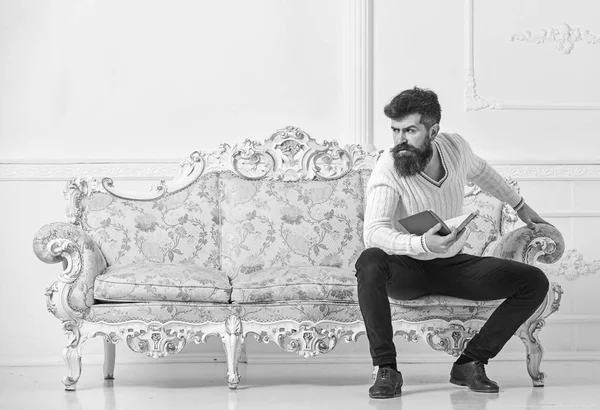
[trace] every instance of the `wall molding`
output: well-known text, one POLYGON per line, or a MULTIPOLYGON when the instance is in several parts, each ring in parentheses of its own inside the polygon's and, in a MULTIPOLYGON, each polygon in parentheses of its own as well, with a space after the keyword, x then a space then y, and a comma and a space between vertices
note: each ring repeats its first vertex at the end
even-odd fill
POLYGON ((374 150, 373 137, 373 126, 372 63, 373 59, 372 48, 373 33, 372 29, 373 7, 373 0, 345 0, 344 5, 344 45, 343 49, 344 63, 344 88, 343 92, 344 110, 344 123, 343 136, 349 140, 362 145, 368 151, 374 150))
POLYGON ((600 110, 600 104, 578 103, 564 103, 556 104, 525 102, 512 102, 510 103, 494 99, 486 98, 478 93, 476 83, 474 57, 474 6, 475 0, 464 0, 464 9, 465 29, 464 33, 465 41, 465 82, 464 95, 465 109, 468 111, 475 111, 488 109, 497 110, 600 110))
POLYGON ((561 314, 560 311, 557 313, 552 315, 545 319, 548 323, 574 324, 589 324, 591 323, 596 324, 600 324, 600 313, 580 314, 561 314))
POLYGON ((109 176, 114 179, 151 180, 156 180, 175 177, 180 167, 177 161, 163 161, 157 162, 115 162, 91 161, 86 163, 68 162, 26 162, 0 163, 0 181, 66 181, 77 176, 89 176, 100 177, 109 176))
POLYGON ((578 211, 574 212, 570 211, 568 212, 540 212, 540 216, 543 218, 600 218, 600 212, 592 212, 578 211))
MULTIPOLYGON (((45 160, 33 161, 0 160, 0 181, 66 181, 73 177, 80 176, 110 177, 114 179, 149 180, 156 180, 173 178, 177 175, 180 161, 167 159, 110 161, 104 160, 89 160, 85 162, 53 161, 45 160)), ((600 180, 600 163, 542 164, 492 164, 494 168, 504 175, 517 180, 542 180, 547 181, 566 180, 581 181, 600 180)))
MULTIPOLYGON (((565 251, 560 260, 555 263, 546 265, 542 264, 536 265, 548 275, 553 276, 563 276, 569 281, 577 279, 580 277, 592 275, 596 274, 600 272, 600 260, 592 260, 594 261, 585 260, 582 253, 575 249, 570 249, 565 251)), ((596 319, 600 318, 598 314, 596 319)))
POLYGON ((557 49, 564 54, 570 54, 574 48, 576 42, 584 41, 590 44, 600 43, 600 36, 594 34, 591 30, 582 28, 572 28, 566 23, 563 24, 557 28, 551 27, 547 29, 541 29, 538 34, 534 34, 530 31, 519 32, 511 35, 511 41, 516 41, 540 44, 547 42, 555 43, 557 49))
POLYGON ((590 164, 591 163, 569 164, 517 164, 513 165, 503 164, 492 164, 495 169, 504 175, 512 178, 516 180, 600 180, 600 163, 590 164))

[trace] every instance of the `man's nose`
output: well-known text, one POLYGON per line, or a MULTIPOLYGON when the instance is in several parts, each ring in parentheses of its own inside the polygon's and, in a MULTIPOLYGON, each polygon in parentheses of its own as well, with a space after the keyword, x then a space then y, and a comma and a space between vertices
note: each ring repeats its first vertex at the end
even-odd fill
POLYGON ((396 139, 396 144, 405 143, 407 141, 405 133, 400 132, 400 133, 397 134, 396 139))

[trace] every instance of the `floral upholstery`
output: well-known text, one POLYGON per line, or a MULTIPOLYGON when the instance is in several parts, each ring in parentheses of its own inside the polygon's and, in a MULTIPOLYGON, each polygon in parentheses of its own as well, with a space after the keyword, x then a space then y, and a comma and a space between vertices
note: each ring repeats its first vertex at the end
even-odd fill
POLYGON ((285 182, 272 180, 247 180, 228 173, 221 174, 220 180, 222 227, 222 268, 231 278, 272 267, 309 265, 351 268, 363 249, 363 195, 360 173, 354 171, 337 180, 324 180, 285 182))
POLYGON ((306 300, 317 301, 352 301, 357 302, 356 279, 353 270, 326 266, 287 266, 269 268, 256 272, 238 275, 232 279, 233 290, 232 295, 232 302, 246 303, 290 301, 306 300))
MULTIPOLYGON (((316 323, 323 321, 333 321, 347 323, 362 321, 362 317, 358 303, 312 302, 290 302, 273 303, 218 305, 220 304, 163 302, 108 304, 102 304, 91 306, 84 319, 93 322, 119 323, 135 320, 165 323, 172 321, 179 321, 197 324, 207 322, 224 323, 228 314, 234 314, 244 321, 253 321, 265 323, 287 320, 293 320, 299 322, 309 321, 316 323)), ((493 304, 479 303, 470 303, 465 305, 439 304, 424 305, 417 309, 413 306, 390 303, 392 320, 397 321, 403 320, 414 322, 424 321, 433 318, 451 317, 456 320, 487 319, 497 307, 493 304)))
POLYGON ((136 320, 150 322, 157 321, 161 323, 166 323, 172 321, 179 321, 193 323, 216 322, 223 323, 230 312, 230 305, 225 304, 188 302, 150 302, 107 304, 98 304, 93 306, 87 313, 85 320, 93 322, 119 323, 136 320))
POLYGON ((497 239, 500 233, 501 215, 503 203, 486 192, 482 192, 478 187, 470 185, 465 188, 464 211, 466 213, 477 211, 478 215, 468 226, 468 238, 463 249, 464 253, 481 256, 488 245, 497 239))
POLYGON ((96 278, 94 289, 94 297, 98 300, 114 302, 159 301, 205 302, 215 302, 228 303, 231 292, 231 287, 225 275, 216 269, 203 268, 191 263, 141 263, 114 267, 110 267, 101 275, 96 278))
POLYGON ((218 220, 217 184, 218 174, 208 173, 183 190, 168 194, 156 200, 148 201, 120 199, 107 193, 97 192, 82 198, 82 226, 98 245, 110 266, 145 262, 168 263, 184 263, 193 262, 205 267, 219 269, 220 242, 218 220))

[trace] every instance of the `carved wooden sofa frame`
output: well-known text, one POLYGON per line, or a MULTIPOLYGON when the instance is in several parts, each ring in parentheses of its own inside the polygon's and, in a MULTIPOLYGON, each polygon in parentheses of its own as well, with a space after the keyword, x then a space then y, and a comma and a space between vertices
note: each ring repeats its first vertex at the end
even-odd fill
MULTIPOLYGON (((115 344, 122 340, 133 350, 157 358, 180 352, 188 343, 205 343, 209 337, 221 337, 227 360, 227 380, 230 388, 235 390, 240 380, 238 365, 244 341, 249 336, 263 343, 275 343, 285 350, 306 357, 329 352, 341 341, 353 342, 366 331, 361 320, 350 323, 328 320, 318 322, 285 320, 265 323, 241 320, 233 307, 223 321, 198 323, 146 321, 135 320, 118 323, 92 322, 85 319, 86 311, 73 303, 74 284, 83 273, 96 276, 106 268, 106 261, 91 259, 87 249, 95 244, 78 226, 81 198, 97 190, 104 190, 122 198, 151 200, 190 184, 204 172, 229 171, 249 179, 271 178, 288 181, 338 178, 351 170, 372 169, 379 153, 366 153, 358 144, 340 148, 335 141, 320 144, 298 128, 288 127, 278 131, 263 143, 248 140, 232 147, 224 143, 213 153, 195 152, 181 164, 180 174, 170 182, 163 181, 149 193, 129 192, 118 189, 110 178, 103 178, 99 184, 95 179, 77 178, 70 181, 65 192, 69 223, 53 223, 41 228, 34 240, 34 250, 39 259, 47 263, 63 262, 63 269, 57 279, 46 291, 48 311, 61 321, 69 340, 62 355, 69 368, 69 374, 62 380, 67 390, 74 390, 81 374, 82 348, 88 339, 101 335, 105 342, 104 377, 113 379, 115 360, 115 344)), ((415 321, 393 320, 394 332, 410 342, 424 341, 435 350, 458 356, 483 323, 484 318, 465 321, 448 316, 437 316, 415 321)), ((517 219, 515 212, 506 204, 502 210, 501 233, 505 241, 521 241, 511 257, 533 265, 537 262, 553 263, 562 255, 564 248, 560 232, 546 225, 536 231, 537 235, 524 235, 524 228, 511 231, 517 219)), ((544 352, 538 336, 546 318, 559 309, 562 291, 558 284, 552 282, 547 298, 539 308, 515 333, 524 343, 526 350, 526 365, 534 386, 544 386, 544 377, 540 365, 544 352)))

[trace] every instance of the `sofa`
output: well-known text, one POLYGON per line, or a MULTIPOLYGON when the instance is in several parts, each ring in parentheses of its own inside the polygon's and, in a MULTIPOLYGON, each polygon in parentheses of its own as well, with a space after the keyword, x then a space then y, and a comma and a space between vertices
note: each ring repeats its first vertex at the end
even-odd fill
MULTIPOLYGON (((69 339, 62 354, 70 372, 62 379, 67 390, 74 390, 81 374, 82 347, 91 337, 102 336, 105 346, 104 376, 109 379, 114 376, 115 344, 121 341, 134 351, 155 358, 178 353, 189 343, 203 343, 213 336, 221 339, 226 354, 228 387, 235 389, 239 383, 238 363, 245 339, 252 336, 259 342, 277 344, 286 351, 308 357, 331 352, 340 341, 353 342, 366 332, 358 304, 354 263, 364 249, 363 230, 365 187, 380 152, 366 152, 357 144, 341 147, 334 141, 319 143, 300 128, 289 127, 279 130, 262 143, 248 140, 236 145, 221 144, 215 152, 194 151, 181 165, 179 175, 169 181, 162 181, 150 191, 123 189, 109 177, 100 179, 78 176, 67 182, 66 193, 68 222, 52 222, 39 229, 33 241, 34 254, 45 263, 62 263, 62 271, 46 291, 47 308, 60 322, 69 339)), ((511 259, 542 266, 557 261, 565 251, 561 233, 551 225, 514 229, 517 217, 513 209, 475 186, 465 186, 465 211, 477 210, 480 214, 469 226, 468 239, 463 252, 511 259)), ((435 350, 457 356, 502 300, 477 301, 434 295, 407 301, 389 300, 395 333, 410 342, 424 341, 435 350)), ((559 309, 562 291, 559 285, 552 282, 546 300, 515 334, 524 342, 526 366, 535 387, 544 385, 544 374, 540 371, 543 349, 538 334, 546 318, 559 309)))

